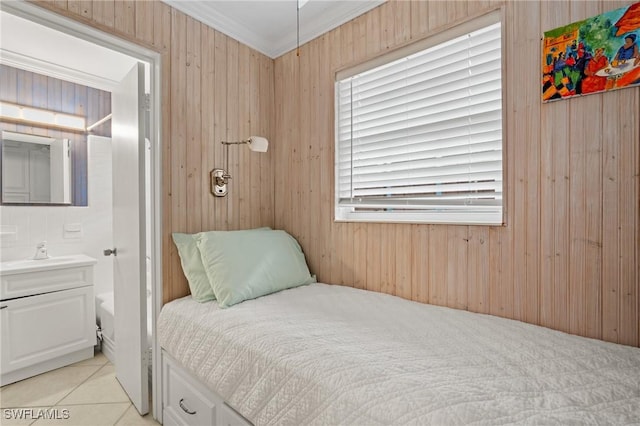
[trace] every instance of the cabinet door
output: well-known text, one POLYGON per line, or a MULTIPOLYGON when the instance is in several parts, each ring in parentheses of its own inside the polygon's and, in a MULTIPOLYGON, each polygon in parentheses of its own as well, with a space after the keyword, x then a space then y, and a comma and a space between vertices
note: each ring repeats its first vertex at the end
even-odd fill
POLYGON ((50 191, 51 187, 50 178, 50 146, 45 146, 30 150, 29 159, 29 174, 30 202, 51 202, 51 198, 50 191))
POLYGON ((1 352, 2 356, 0 366, 3 374, 39 363, 83 349, 94 346, 96 342, 95 331, 95 309, 93 299, 93 286, 79 288, 0 302, 1 352))
POLYGON ((2 153, 3 157, 2 167, 3 171, 2 175, 3 185, 3 190, 9 193, 15 193, 28 194, 30 189, 29 178, 29 151, 25 147, 5 141, 2 153))

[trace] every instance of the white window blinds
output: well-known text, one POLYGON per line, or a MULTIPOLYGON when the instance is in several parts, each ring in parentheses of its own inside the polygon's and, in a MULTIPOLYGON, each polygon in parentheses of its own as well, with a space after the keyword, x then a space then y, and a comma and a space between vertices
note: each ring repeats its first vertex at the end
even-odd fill
POLYGON ((374 68, 338 80, 336 84, 336 220, 449 223, 502 224, 502 110, 501 27, 498 16, 493 18, 494 23, 469 30, 450 39, 374 68))

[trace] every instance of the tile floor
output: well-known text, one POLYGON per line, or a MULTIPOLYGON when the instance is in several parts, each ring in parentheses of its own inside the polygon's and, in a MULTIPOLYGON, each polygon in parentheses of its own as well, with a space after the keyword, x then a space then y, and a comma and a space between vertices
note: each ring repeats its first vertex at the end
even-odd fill
POLYGON ((21 381, 0 388, 0 425, 46 425, 51 424, 69 426, 136 425, 159 425, 150 415, 140 416, 117 381, 114 366, 99 351, 93 358, 21 381), (58 419, 44 419, 38 410, 42 410, 49 415, 57 415, 58 419), (13 418, 21 413, 24 418, 20 419, 13 418), (25 420, 24 415, 33 417, 25 420))

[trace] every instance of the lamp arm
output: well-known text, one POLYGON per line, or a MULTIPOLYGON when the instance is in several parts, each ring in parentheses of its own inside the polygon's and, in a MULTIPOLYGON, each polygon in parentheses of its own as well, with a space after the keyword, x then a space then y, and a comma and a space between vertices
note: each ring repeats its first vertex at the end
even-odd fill
POLYGON ((250 140, 248 139, 246 140, 234 142, 230 142, 224 141, 220 142, 224 145, 234 145, 245 144, 249 144, 250 142, 250 140))

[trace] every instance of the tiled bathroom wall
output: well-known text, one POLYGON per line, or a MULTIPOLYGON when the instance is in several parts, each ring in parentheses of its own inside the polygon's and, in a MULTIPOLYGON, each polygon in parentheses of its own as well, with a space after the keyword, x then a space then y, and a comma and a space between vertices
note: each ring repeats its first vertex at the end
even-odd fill
POLYGON ((76 254, 84 254, 95 258, 98 262, 95 267, 94 279, 95 285, 94 294, 113 290, 113 258, 103 256, 103 249, 113 248, 112 219, 112 189, 111 138, 88 136, 88 207, 39 206, 0 206, 0 261, 24 259, 34 256, 36 244, 43 241, 47 242, 49 256, 58 256, 76 254))

